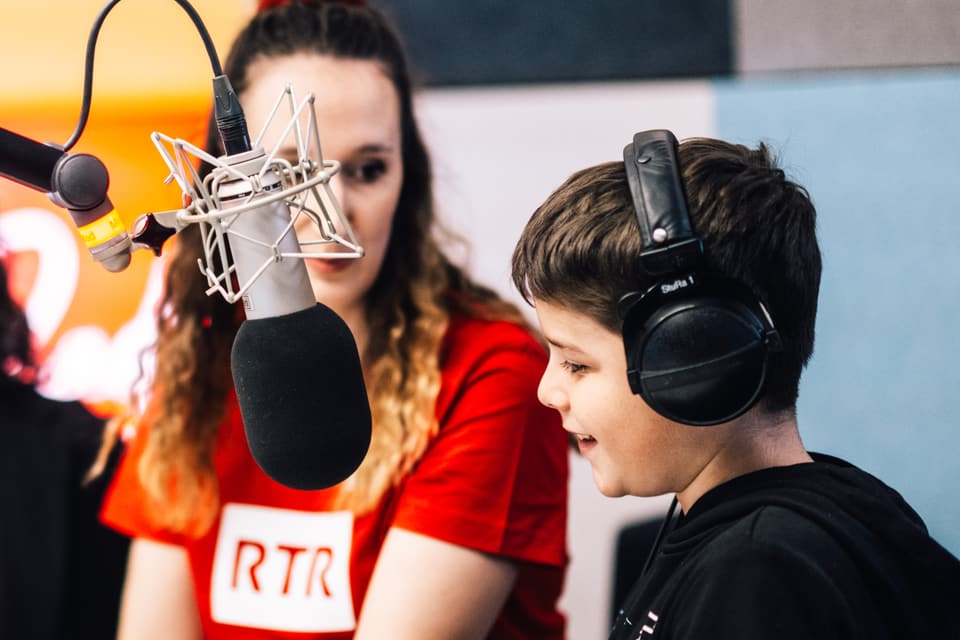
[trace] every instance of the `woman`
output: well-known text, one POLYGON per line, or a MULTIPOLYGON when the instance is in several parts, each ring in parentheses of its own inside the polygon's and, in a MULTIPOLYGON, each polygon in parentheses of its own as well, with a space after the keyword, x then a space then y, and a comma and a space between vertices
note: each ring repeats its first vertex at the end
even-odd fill
MULTIPOLYGON (((430 162, 415 123, 407 67, 398 37, 375 10, 346 4, 293 2, 258 13, 235 41, 224 68, 238 94, 251 132, 259 132, 282 88, 291 81, 300 95, 313 91, 324 155, 343 164, 332 182, 342 208, 366 253, 360 260, 307 260, 315 296, 346 320, 360 349, 373 419, 373 438, 366 460, 349 480, 327 491, 301 492, 274 483, 256 467, 247 449, 228 370, 230 345, 240 321, 237 309, 204 294, 205 283, 196 270, 198 238, 185 231, 168 272, 159 326, 157 375, 150 401, 102 512, 106 522, 134 536, 120 619, 121 638, 279 638, 563 638, 564 621, 556 606, 564 575, 567 471, 566 439, 555 416, 537 403, 535 384, 547 360, 516 309, 473 282, 445 257, 434 237, 430 162)), ((277 140, 268 134, 262 145, 269 150, 277 140)))

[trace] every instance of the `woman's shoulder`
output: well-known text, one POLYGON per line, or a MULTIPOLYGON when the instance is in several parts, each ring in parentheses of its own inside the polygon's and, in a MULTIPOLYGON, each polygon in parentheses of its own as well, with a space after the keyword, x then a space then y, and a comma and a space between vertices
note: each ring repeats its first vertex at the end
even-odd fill
POLYGON ((532 333, 522 326, 509 321, 456 317, 451 319, 444 350, 441 354, 441 389, 437 401, 438 415, 443 416, 452 405, 467 406, 466 399, 478 393, 482 404, 489 404, 489 397, 497 397, 503 402, 516 402, 524 405, 537 404, 536 388, 547 362, 546 353, 532 333))
POLYGON ((508 360, 521 370, 531 366, 542 372, 547 356, 547 352, 532 329, 512 320, 492 319, 460 314, 451 316, 441 355, 441 368, 448 370, 452 368, 471 368, 478 363, 508 360))
POLYGON ((462 314, 456 314, 451 317, 447 332, 447 341, 466 342, 478 346, 475 341, 479 339, 492 342, 496 345, 507 345, 522 346, 531 345, 536 346, 539 351, 544 351, 537 337, 531 328, 514 320, 502 319, 492 319, 462 314))

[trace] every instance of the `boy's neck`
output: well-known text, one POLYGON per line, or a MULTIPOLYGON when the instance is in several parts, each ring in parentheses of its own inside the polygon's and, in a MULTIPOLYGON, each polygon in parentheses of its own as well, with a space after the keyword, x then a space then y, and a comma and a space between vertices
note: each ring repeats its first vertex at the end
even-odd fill
POLYGON ((701 496, 718 485, 751 472, 767 468, 813 462, 801 440, 794 411, 772 415, 755 409, 734 421, 720 427, 728 430, 728 435, 693 480, 683 489, 677 492, 677 499, 685 514, 701 496))

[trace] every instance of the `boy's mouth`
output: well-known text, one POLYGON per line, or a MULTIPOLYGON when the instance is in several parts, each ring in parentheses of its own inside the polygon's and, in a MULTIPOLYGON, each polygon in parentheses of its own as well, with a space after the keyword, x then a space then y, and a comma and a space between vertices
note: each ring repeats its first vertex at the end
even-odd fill
POLYGON ((585 455, 596 446, 597 442, 596 439, 589 435, 580 433, 574 433, 573 436, 575 437, 580 454, 585 455))
POLYGON ((586 455, 597 443, 596 439, 588 434, 578 433, 572 433, 572 434, 576 441, 579 451, 581 455, 586 455))

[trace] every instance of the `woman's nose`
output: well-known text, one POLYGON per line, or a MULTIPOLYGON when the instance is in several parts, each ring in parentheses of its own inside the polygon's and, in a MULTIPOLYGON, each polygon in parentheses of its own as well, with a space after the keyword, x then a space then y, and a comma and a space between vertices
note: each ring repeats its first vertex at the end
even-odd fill
MULTIPOLYGON (((329 181, 330 192, 335 200, 337 208, 346 222, 352 226, 352 214, 349 190, 345 187, 344 180, 338 175, 334 175, 329 181)), ((332 211, 329 212, 334 223, 335 229, 338 234, 343 234, 345 230, 343 227, 343 220, 332 211)))
POLYGON ((345 191, 343 178, 338 173, 331 177, 329 183, 330 189, 334 196, 342 212, 346 215, 347 211, 346 193, 345 191))

